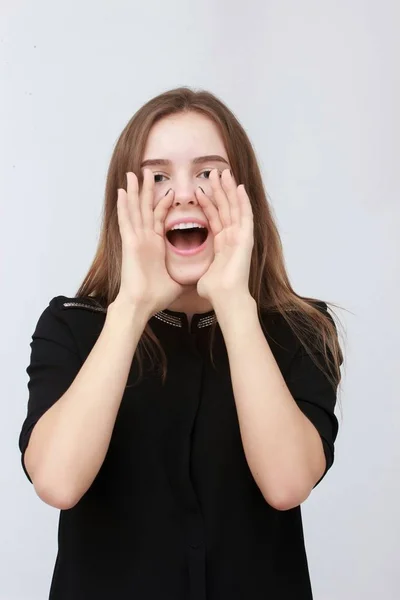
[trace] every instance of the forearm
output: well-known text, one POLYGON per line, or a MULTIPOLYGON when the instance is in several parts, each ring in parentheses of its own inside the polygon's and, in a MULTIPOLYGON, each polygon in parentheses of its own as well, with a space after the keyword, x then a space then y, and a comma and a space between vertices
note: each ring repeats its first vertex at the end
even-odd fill
POLYGON ((94 346, 72 384, 64 394, 41 418, 35 426, 25 456, 25 463, 38 494, 45 502, 60 508, 68 508, 74 505, 88 489, 99 471, 107 452, 136 347, 147 321, 147 315, 141 310, 125 305, 117 300, 109 306, 103 328, 94 346))
POLYGON ((298 407, 287 386, 259 323, 255 301, 246 297, 233 304, 224 303, 216 313, 223 333, 228 353, 232 382, 243 445, 247 461, 254 478, 267 501, 276 508, 287 509, 298 505, 307 498, 315 484, 322 475, 325 467, 325 458, 320 437, 316 429, 298 407))

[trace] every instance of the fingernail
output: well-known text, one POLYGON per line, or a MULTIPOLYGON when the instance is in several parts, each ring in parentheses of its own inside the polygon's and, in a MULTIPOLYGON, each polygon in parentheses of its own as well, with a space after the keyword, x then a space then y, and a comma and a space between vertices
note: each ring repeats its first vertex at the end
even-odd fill
POLYGON ((200 185, 199 187, 203 193, 204 195, 205 193, 202 187, 200 185))
POLYGON ((165 196, 169 194, 168 193, 172 190, 172 188, 168 188, 170 189, 166 192, 165 196))

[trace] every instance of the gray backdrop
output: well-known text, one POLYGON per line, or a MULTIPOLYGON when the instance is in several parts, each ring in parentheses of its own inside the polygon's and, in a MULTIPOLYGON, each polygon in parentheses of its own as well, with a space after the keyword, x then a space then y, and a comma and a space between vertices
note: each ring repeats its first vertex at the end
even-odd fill
POLYGON ((146 2, 96 1, 59 3, 46 0, 2 0, 0 26, 1 127, 0 140, 2 373, 0 451, 0 600, 45 600, 55 560, 58 511, 40 501, 21 470, 17 440, 26 409, 30 335, 42 310, 54 294, 72 295, 85 274, 95 250, 107 167, 115 140, 136 109, 153 95, 182 84, 210 89, 228 103, 241 120, 254 142, 281 233, 290 276, 297 292, 337 302, 347 310, 338 313, 347 330, 346 360, 341 397, 343 412, 334 468, 303 506, 304 524, 315 600, 394 600, 399 598, 399 441, 399 241, 399 206, 400 6, 397 1, 338 0, 332 3, 307 0, 202 1, 175 0, 146 2))

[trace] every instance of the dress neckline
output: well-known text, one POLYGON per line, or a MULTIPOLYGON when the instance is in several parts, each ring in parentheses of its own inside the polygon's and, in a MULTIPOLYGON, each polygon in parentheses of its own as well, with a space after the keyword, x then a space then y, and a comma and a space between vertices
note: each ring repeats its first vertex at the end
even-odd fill
MULTIPOLYGON (((152 315, 159 320, 169 325, 181 328, 188 324, 188 319, 186 313, 178 311, 173 311, 169 309, 163 309, 152 315)), ((191 322, 191 327, 202 328, 210 326, 217 321, 216 315, 214 309, 206 312, 193 314, 191 322)))

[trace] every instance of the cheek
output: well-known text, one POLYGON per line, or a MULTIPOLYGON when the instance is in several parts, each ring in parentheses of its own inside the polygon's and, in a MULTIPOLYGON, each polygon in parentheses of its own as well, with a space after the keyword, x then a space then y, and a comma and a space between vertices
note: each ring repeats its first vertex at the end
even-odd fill
POLYGON ((211 183, 208 179, 204 178, 200 178, 198 185, 201 186, 207 196, 212 200, 213 200, 213 193, 211 183))
POLYGON ((198 185, 201 186, 201 187, 214 206, 217 207, 217 204, 215 200, 214 195, 211 184, 207 179, 201 179, 198 185))
POLYGON ((158 204, 165 196, 168 191, 172 187, 170 183, 168 186, 169 181, 165 184, 159 184, 155 186, 154 193, 153 208, 155 208, 158 204))

